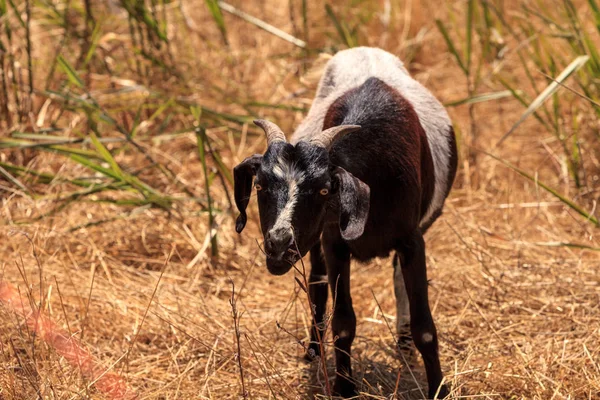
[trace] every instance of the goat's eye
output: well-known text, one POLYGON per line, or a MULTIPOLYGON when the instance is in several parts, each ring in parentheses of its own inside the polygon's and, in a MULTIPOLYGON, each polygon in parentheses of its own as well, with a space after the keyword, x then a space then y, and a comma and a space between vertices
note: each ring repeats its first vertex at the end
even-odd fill
POLYGON ((254 185, 256 190, 258 191, 262 190, 262 186, 260 184, 256 184, 254 185))
POLYGON ((324 189, 321 189, 319 193, 324 196, 328 194, 329 192, 330 191, 326 188, 322 188, 324 189))

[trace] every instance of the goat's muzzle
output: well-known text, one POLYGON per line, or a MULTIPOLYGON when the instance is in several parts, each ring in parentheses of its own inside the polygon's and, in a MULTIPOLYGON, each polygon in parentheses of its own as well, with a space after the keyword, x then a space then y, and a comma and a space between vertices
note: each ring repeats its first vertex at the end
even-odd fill
POLYGON ((267 257, 267 268, 269 272, 275 275, 282 275, 289 271, 291 267, 301 258, 296 249, 293 235, 291 230, 283 229, 267 232, 264 244, 267 257))
POLYGON ((265 241, 264 243, 266 252, 269 257, 277 259, 283 259, 288 249, 293 248, 294 240, 293 235, 290 229, 283 228, 269 231, 265 236, 265 241))

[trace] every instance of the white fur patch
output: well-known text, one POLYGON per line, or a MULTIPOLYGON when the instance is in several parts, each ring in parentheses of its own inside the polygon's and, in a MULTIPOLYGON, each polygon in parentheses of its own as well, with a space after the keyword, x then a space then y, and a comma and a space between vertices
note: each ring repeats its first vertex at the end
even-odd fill
POLYGON ((291 229, 291 222, 293 214, 293 210, 295 206, 297 199, 297 184, 295 180, 291 180, 293 181, 288 182, 288 201, 279 214, 275 223, 272 228, 273 231, 277 231, 283 228, 287 229, 291 229))
POLYGON ((298 195, 298 185, 304 180, 305 176, 303 172, 296 169, 294 164, 286 162, 286 161, 278 157, 278 163, 273 168, 273 173, 278 177, 286 181, 288 185, 288 199, 286 204, 280 212, 275 223, 271 229, 271 231, 276 231, 282 229, 292 229, 292 224, 291 224, 294 208, 296 204, 298 195))
POLYGON ((341 338, 346 338, 350 336, 349 333, 350 332, 346 330, 343 330, 339 333, 338 337, 341 338))
POLYGON ((278 156, 277 163, 273 168, 273 173, 278 177, 288 182, 288 184, 292 181, 296 181, 297 185, 298 184, 302 183, 305 178, 304 172, 296 168, 295 163, 290 163, 278 156))
POLYGON ((449 142, 451 121, 446 111, 440 102, 422 85, 411 77, 401 61, 395 56, 381 49, 364 47, 359 47, 338 52, 327 64, 309 113, 294 133, 291 142, 294 144, 302 140, 307 140, 321 133, 325 116, 332 103, 350 89, 360 86, 370 77, 376 77, 395 89, 412 104, 426 133, 433 160, 435 181, 434 192, 431 203, 420 223, 422 225, 426 224, 435 212, 443 207, 445 199, 444 195, 448 187, 448 174, 450 166, 451 151, 449 142))
POLYGON ((427 332, 423 334, 422 337, 423 342, 428 343, 432 342, 433 338, 433 335, 430 333, 427 332))

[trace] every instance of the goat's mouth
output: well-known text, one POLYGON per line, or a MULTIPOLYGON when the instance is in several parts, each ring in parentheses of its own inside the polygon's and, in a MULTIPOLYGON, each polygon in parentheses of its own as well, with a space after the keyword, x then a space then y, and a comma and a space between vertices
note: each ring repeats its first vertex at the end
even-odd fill
POLYGON ((295 249, 289 248, 286 251, 280 254, 267 254, 267 268, 270 273, 278 276, 283 275, 289 271, 297 261, 299 261, 301 257, 299 253, 295 249))

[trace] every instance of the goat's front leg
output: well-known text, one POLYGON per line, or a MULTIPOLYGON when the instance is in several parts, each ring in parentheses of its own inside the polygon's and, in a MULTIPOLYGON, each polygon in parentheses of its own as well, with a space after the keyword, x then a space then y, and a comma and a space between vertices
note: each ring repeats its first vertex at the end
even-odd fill
POLYGON ((444 384, 440 387, 442 376, 438 352, 438 340, 435 325, 431 313, 428 301, 428 285, 426 269, 425 245, 421 232, 415 232, 411 239, 406 242, 400 250, 404 256, 402 260, 402 270, 410 306, 410 323, 413 340, 423 358, 429 387, 429 397, 433 398, 438 392, 438 398, 443 398, 447 396, 448 390, 444 384))
POLYGON ((356 395, 355 385, 352 379, 351 358, 351 346, 355 336, 356 324, 356 319, 352 304, 350 292, 350 251, 347 245, 337 231, 328 235, 323 235, 323 247, 327 268, 327 272, 333 298, 333 305, 332 331, 335 342, 336 378, 334 386, 334 394, 347 398, 356 395))
POLYGON ((327 279, 327 274, 326 267, 321 247, 320 241, 310 249, 311 270, 309 280, 309 293, 311 304, 314 305, 314 318, 312 322, 310 343, 305 358, 310 361, 320 355, 320 346, 319 341, 322 341, 325 333, 323 323, 328 294, 327 279))

